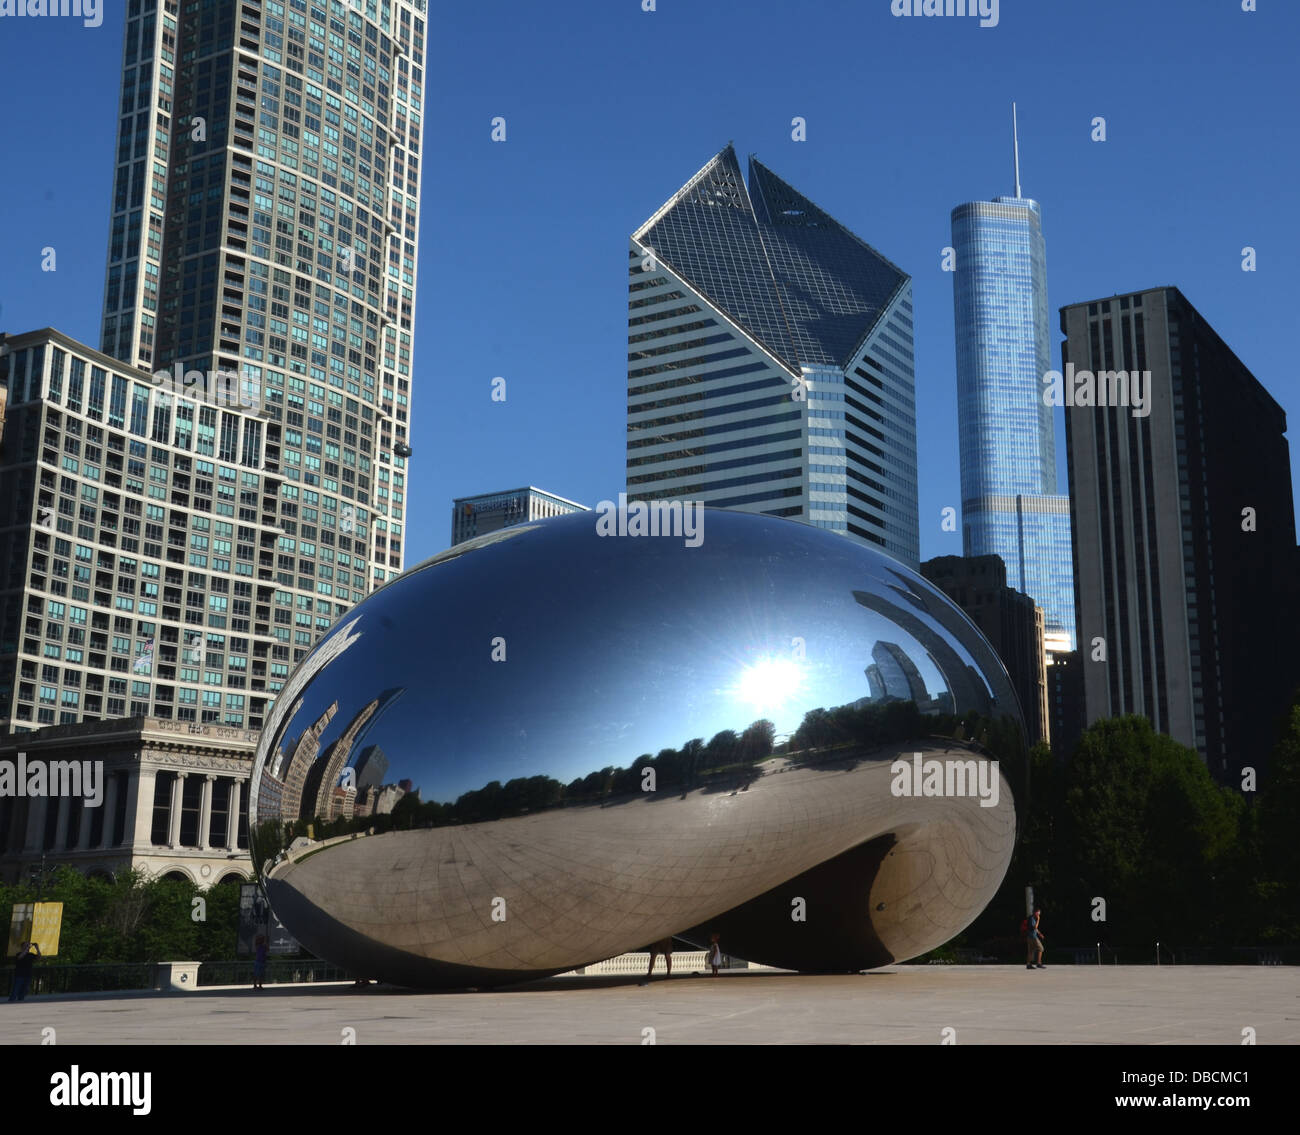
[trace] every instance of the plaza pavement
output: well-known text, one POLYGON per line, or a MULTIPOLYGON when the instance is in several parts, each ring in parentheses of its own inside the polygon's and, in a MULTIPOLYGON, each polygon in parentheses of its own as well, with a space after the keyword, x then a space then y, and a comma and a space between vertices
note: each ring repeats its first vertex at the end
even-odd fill
POLYGON ((0 1044, 40 1044, 43 1029, 53 1027, 59 1044, 340 1044, 345 1029, 354 1029, 356 1044, 643 1044, 651 1028, 657 1044, 940 1044, 944 1028, 956 1029, 956 1044, 1138 1045, 1241 1045, 1243 1028, 1254 1028, 1258 1044, 1300 1044, 1300 972, 1294 967, 1168 967, 1060 966, 1029 972, 1022 966, 895 966, 861 975, 800 976, 783 972, 731 972, 713 978, 686 974, 642 986, 628 977, 570 976, 485 992, 425 993, 379 986, 273 985, 261 992, 229 987, 191 992, 63 995, 0 1005, 0 1044))

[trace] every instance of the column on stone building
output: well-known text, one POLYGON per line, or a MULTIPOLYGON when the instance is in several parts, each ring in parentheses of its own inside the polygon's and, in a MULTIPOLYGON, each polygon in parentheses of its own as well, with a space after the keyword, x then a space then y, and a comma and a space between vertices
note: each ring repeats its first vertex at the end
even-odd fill
POLYGON ((13 798, 10 825, 6 835, 6 851, 10 853, 21 853, 26 844, 30 799, 24 798, 13 798))
POLYGON ((104 802, 102 797, 98 808, 91 808, 87 799, 83 796, 80 810, 77 845, 78 850, 89 850, 93 822, 97 814, 101 812, 104 802))
POLYGON ((169 809, 168 846, 174 848, 179 846, 181 823, 184 783, 188 774, 182 770, 177 772, 172 787, 169 809))
POLYGON ((114 770, 107 773, 107 781, 104 800, 102 807, 103 817, 100 840, 97 846, 102 849, 113 846, 113 832, 117 807, 119 782, 118 771, 114 770))
POLYGON ((24 850, 29 851, 39 851, 43 849, 44 835, 46 825, 49 803, 49 797, 27 797, 27 817, 24 850))
POLYGON ((200 809, 200 822, 198 838, 198 845, 200 849, 207 849, 210 845, 210 833, 215 774, 205 774, 202 786, 200 809))
POLYGON ((239 814, 241 803, 242 782, 237 778, 233 777, 229 797, 226 844, 229 851, 238 851, 239 814))
POLYGON ((14 799, 13 806, 11 829, 9 834, 8 849, 15 854, 19 854, 26 849, 30 835, 29 830, 33 799, 28 797, 14 799))
POLYGON ((57 797, 57 817, 54 844, 54 850, 66 850, 71 807, 71 798, 65 795, 57 797))
POLYGON ((152 845, 152 826, 157 767, 141 762, 136 769, 128 771, 126 816, 124 825, 123 844, 128 850, 137 847, 148 847, 152 845))
POLYGON ((9 850, 15 854, 21 854, 27 847, 31 838, 30 827, 31 815, 35 799, 28 797, 14 799, 13 804, 12 821, 9 839, 9 850))

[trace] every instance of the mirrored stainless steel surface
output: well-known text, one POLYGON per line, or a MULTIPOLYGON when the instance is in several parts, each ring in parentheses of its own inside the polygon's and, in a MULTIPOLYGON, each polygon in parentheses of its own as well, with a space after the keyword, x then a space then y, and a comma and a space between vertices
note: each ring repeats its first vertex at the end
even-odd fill
POLYGON ((729 955, 801 970, 856 970, 908 958, 938 946, 968 925, 998 890, 1013 851, 1024 744, 1019 709, 1004 669, 978 631, 943 594, 895 560, 839 535, 787 520, 706 509, 698 547, 677 536, 601 535, 593 512, 508 529, 449 550, 395 580, 344 616, 297 668, 276 701, 258 752, 250 808, 255 863, 275 912, 307 948, 361 975, 417 986, 485 985, 563 972, 677 934, 702 944, 715 931, 729 955))

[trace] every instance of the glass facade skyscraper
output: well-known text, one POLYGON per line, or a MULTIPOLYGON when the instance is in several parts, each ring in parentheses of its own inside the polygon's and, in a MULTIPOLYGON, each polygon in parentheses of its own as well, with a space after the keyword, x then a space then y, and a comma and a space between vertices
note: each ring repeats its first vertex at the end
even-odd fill
POLYGON ((1038 202, 1020 196, 1017 171, 1017 195, 957 206, 952 213, 952 243, 955 253, 954 294, 959 436, 964 555, 997 554, 1006 564, 1008 585, 1033 597, 1044 610, 1047 639, 1074 644, 1074 616, 1068 496, 1058 494, 1052 409, 1043 398, 1043 377, 1051 368, 1044 243, 1038 202))
POLYGON ((730 144, 632 235, 629 253, 628 390, 628 496, 640 500, 679 499, 797 519, 871 543, 915 568, 919 560, 911 278, 752 157, 747 185, 730 144))
POLYGON ((426 36, 425 0, 226 0, 201 4, 162 0, 127 0, 100 352, 48 328, 8 337, 0 371, 8 396, 0 513, 0 729, 19 730, 130 716, 258 731, 294 666, 342 613, 402 570, 426 36))
MULTIPOLYGON (((317 539, 295 540, 300 507, 313 532, 341 526, 352 537, 348 567, 376 585, 398 574, 402 565, 425 70, 426 0, 231 0, 197 6, 169 0, 128 0, 101 339, 101 352, 141 369, 237 375, 241 393, 258 403, 257 413, 199 411, 197 454, 212 429, 258 442, 223 446, 220 456, 255 468, 282 483, 280 517, 289 521, 278 550, 307 565, 294 580, 330 567, 317 539)), ((343 600, 362 598, 350 578, 343 600)))

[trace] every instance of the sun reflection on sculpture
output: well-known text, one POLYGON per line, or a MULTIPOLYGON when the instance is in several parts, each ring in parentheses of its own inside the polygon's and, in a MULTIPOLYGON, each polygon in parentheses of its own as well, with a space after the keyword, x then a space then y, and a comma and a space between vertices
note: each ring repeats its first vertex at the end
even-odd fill
POLYGON ((737 700, 762 716, 778 713, 801 697, 805 683, 804 667, 791 658, 764 656, 744 668, 739 674, 732 691, 737 700))

